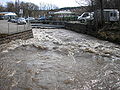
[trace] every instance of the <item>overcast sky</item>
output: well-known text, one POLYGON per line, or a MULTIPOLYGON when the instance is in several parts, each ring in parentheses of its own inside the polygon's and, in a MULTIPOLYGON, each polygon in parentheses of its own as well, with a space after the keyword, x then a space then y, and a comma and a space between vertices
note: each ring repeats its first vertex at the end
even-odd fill
MULTIPOLYGON (((63 7, 69 7, 80 6, 74 1, 76 0, 19 0, 22 1, 31 2, 37 4, 35 5, 39 5, 40 2, 49 3, 50 4, 54 4, 60 8, 63 7)), ((15 0, 0 0, 1 3, 3 3, 7 1, 11 1, 15 2, 15 0)))

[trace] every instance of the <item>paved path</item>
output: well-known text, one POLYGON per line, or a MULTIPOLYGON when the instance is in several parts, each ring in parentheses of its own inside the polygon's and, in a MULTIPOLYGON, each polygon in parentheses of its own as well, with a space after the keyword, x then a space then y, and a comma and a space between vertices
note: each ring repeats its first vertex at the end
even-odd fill
POLYGON ((29 25, 28 24, 24 25, 18 25, 15 23, 7 22, 7 20, 0 20, 0 33, 4 33, 8 34, 15 33, 27 30, 29 29, 29 25))
MULTIPOLYGON (((7 22, 7 20, 0 20, 0 33, 4 33, 9 34, 23 31, 28 30, 30 28, 28 24, 24 25, 18 25, 15 23, 7 22)), ((35 23, 30 25, 32 26, 30 27, 35 28, 50 28, 48 29, 53 28, 51 29, 58 28, 64 28, 64 25, 57 25, 43 24, 35 23)))

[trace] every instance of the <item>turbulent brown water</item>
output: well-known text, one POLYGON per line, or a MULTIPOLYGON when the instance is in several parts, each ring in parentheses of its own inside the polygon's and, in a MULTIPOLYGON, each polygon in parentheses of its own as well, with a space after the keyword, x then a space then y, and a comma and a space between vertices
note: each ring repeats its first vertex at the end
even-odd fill
POLYGON ((0 46, 0 90, 120 90, 120 46, 114 44, 107 41, 103 41, 83 34, 79 34, 74 32, 62 29, 35 29, 33 30, 34 38, 27 40, 17 40, 0 46))

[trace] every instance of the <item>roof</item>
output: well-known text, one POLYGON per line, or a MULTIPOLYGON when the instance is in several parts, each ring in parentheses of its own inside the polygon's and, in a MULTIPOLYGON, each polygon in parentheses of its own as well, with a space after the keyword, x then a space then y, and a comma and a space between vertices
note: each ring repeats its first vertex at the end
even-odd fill
POLYGON ((12 12, 0 12, 0 14, 2 14, 12 16, 16 16, 16 13, 12 12))
POLYGON ((118 9, 104 9, 104 11, 118 11, 118 9))
POLYGON ((73 12, 69 11, 57 11, 59 12, 54 12, 54 14, 75 14, 73 12))
POLYGON ((8 13, 4 15, 8 16, 16 16, 16 14, 14 13, 8 13))

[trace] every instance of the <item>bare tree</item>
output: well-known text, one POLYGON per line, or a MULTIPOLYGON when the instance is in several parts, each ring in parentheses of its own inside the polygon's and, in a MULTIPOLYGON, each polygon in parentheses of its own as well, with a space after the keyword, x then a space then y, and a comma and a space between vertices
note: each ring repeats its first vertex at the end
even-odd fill
POLYGON ((5 10, 5 7, 2 5, 0 5, 0 12, 5 10))
POLYGON ((81 6, 87 6, 88 7, 87 10, 90 11, 94 11, 95 0, 75 0, 75 2, 79 4, 81 6))
POLYGON ((48 10, 57 9, 59 8, 55 5, 53 4, 43 3, 38 4, 40 5, 39 8, 41 10, 48 10))
POLYGON ((6 11, 13 12, 15 12, 15 6, 13 2, 7 2, 6 9, 6 11))
POLYGON ((39 8, 38 6, 32 3, 27 2, 25 3, 26 2, 21 2, 20 4, 20 8, 23 9, 23 13, 24 11, 23 16, 27 17, 28 16, 32 16, 37 17, 38 16, 39 8))
POLYGON ((101 18, 100 22, 101 20, 101 26, 105 25, 104 24, 104 20, 103 7, 103 0, 99 0, 100 4, 100 8, 101 18))
POLYGON ((91 0, 75 0, 75 2, 79 4, 81 6, 86 6, 91 5, 91 0))

